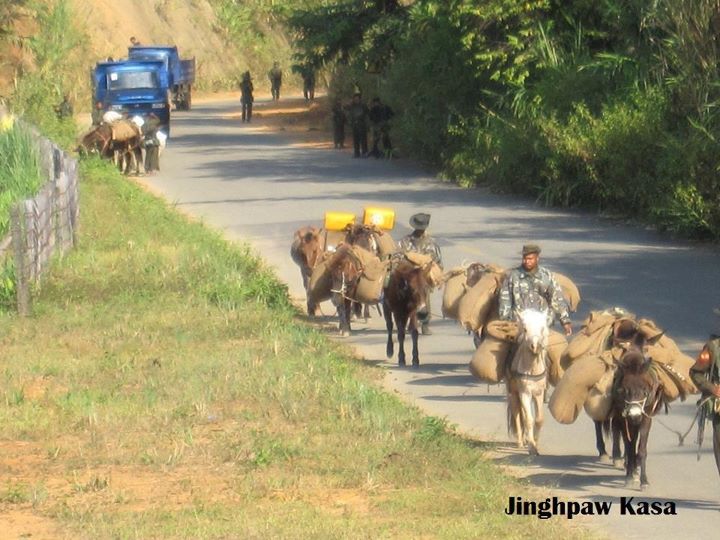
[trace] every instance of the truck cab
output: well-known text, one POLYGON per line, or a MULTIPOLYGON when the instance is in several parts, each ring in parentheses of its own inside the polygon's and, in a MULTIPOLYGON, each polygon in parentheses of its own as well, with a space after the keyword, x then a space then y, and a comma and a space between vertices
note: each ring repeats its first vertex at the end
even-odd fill
POLYGON ((167 74, 168 86, 173 104, 179 110, 191 110, 192 87, 195 77, 195 58, 182 60, 176 46, 134 46, 128 48, 128 58, 132 60, 155 61, 162 63, 167 74))
POLYGON ((108 111, 114 111, 129 117, 137 115, 145 117, 152 113, 159 117, 163 130, 169 135, 170 109, 167 94, 167 75, 162 62, 126 60, 115 62, 101 62, 96 65, 92 73, 93 97, 93 124, 100 124, 103 114, 108 111))

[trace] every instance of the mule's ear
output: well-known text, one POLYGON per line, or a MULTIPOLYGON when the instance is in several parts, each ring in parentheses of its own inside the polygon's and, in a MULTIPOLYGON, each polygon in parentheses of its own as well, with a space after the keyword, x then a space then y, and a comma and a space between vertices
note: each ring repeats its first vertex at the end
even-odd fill
POLYGON ((641 332, 637 332, 633 338, 632 342, 633 346, 642 351, 646 345, 647 344, 647 340, 645 336, 641 332))

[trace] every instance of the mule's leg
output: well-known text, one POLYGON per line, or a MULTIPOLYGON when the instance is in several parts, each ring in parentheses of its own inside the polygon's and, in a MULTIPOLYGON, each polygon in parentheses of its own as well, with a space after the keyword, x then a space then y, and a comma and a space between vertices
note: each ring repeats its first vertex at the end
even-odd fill
POLYGON ((613 467, 620 469, 624 469, 625 467, 620 443, 622 430, 621 432, 622 421, 618 419, 611 419, 612 442, 613 452, 612 456, 613 460, 613 467))
POLYGON ((395 321, 397 329, 398 339, 398 363, 403 366, 406 365, 406 360, 404 348, 404 343, 407 325, 407 315, 403 314, 396 314, 396 318, 395 321))
POLYGON ((635 481, 637 466, 636 443, 638 435, 637 429, 626 422, 625 429, 623 432, 623 436, 625 443, 626 465, 626 487, 631 487, 635 481))
POLYGON ((652 419, 646 416, 643 420, 639 430, 639 438, 637 456, 640 467, 640 485, 641 489, 645 489, 649 484, 646 468, 647 454, 647 448, 649 433, 652 423, 652 419))
POLYGON ((412 365, 416 367, 419 366, 418 334, 419 336, 417 320, 414 313, 410 318, 410 330, 412 342, 412 365))
POLYGON ((546 392, 546 388, 541 388, 538 392, 534 394, 535 415, 534 428, 534 435, 536 450, 538 449, 541 429, 544 423, 544 412, 543 408, 544 400, 544 396, 546 392))
POLYGON ((388 336, 387 339, 386 352, 386 356, 389 360, 394 356, 393 329, 393 315, 389 307, 386 302, 383 302, 383 314, 385 319, 387 332, 388 336))
POLYGON ((523 448, 523 437, 522 439, 523 431, 521 420, 521 405, 517 393, 508 389, 508 393, 507 397, 508 401, 509 425, 508 426, 513 433, 513 430, 516 437, 516 443, 518 448, 523 448))
POLYGON ((344 299, 343 303, 344 317, 344 325, 341 331, 342 337, 349 337, 351 333, 351 319, 352 301, 348 299, 344 299))
POLYGON ((522 410, 522 417, 524 436, 528 446, 528 451, 530 455, 538 455, 538 452, 534 433, 533 402, 534 398, 529 392, 525 390, 520 392, 520 402, 522 410))
POLYGON ((607 453, 605 443, 603 426, 604 422, 593 420, 595 429, 596 441, 596 448, 599 454, 599 457, 602 462, 609 462, 609 457, 607 453))
POLYGON ((368 304, 364 304, 363 307, 363 317, 365 322, 367 322, 370 318, 370 307, 368 304))

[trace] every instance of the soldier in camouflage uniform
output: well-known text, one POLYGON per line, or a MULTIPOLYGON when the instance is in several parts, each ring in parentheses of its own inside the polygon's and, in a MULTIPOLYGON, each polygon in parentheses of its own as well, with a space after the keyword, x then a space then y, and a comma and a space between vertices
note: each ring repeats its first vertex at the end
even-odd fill
MULTIPOLYGON (((708 417, 712 420, 713 432, 713 446, 717 469, 720 474, 720 335, 711 335, 690 371, 690 376, 693 382, 702 393, 702 399, 708 401, 704 406, 708 407, 708 417)), ((720 310, 714 309, 715 314, 720 316, 720 310)))
POLYGON ((524 245, 522 252, 522 264, 510 272, 501 287, 499 298, 499 317, 503 320, 515 320, 519 312, 528 308, 547 310, 548 314, 548 324, 550 327, 556 318, 561 322, 567 335, 572 334, 572 329, 567 302, 564 298, 560 287, 550 271, 539 265, 540 248, 536 245, 524 245))
MULTIPOLYGON (((430 221, 430 215, 425 213, 418 213, 410 217, 410 225, 413 229, 412 233, 402 238, 399 242, 399 250, 403 252, 410 251, 429 255, 442 270, 442 260, 440 248, 434 240, 426 231, 430 221)), ((426 299, 428 318, 422 322, 421 329, 423 335, 430 335, 429 321, 431 317, 430 292, 426 299)))

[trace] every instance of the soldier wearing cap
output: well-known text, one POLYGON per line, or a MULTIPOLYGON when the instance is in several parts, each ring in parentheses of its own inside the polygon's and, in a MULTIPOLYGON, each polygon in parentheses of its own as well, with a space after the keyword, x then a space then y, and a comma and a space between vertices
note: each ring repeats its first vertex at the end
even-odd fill
POLYGON ((534 244, 523 245, 522 254, 522 264, 510 272, 501 286, 499 298, 499 317, 503 320, 514 320, 519 312, 528 308, 547 310, 549 319, 547 323, 551 326, 556 318, 561 322, 567 335, 572 334, 572 329, 567 302, 564 298, 560 287, 550 271, 539 265, 540 247, 534 244))
MULTIPOLYGON (((430 214, 424 213, 418 213, 411 216, 409 222, 414 231, 399 241, 399 250, 403 252, 411 251, 428 255, 442 268, 442 258, 440 248, 432 237, 426 232, 430 222, 430 214)), ((429 322, 430 318, 428 315, 428 319, 422 323, 422 333, 425 335, 430 335, 429 322)), ((426 300, 427 310, 429 314, 431 310, 430 305, 430 294, 426 300)))
MULTIPOLYGON (((707 407, 702 415, 703 421, 706 416, 712 420, 713 432, 713 448, 717 467, 720 474, 720 335, 711 335, 709 340, 702 349, 695 363, 690 370, 690 377, 693 382, 702 393, 702 406, 707 407)), ((720 317, 720 309, 715 309, 714 313, 720 317)), ((705 428, 703 423, 699 430, 705 428)))

